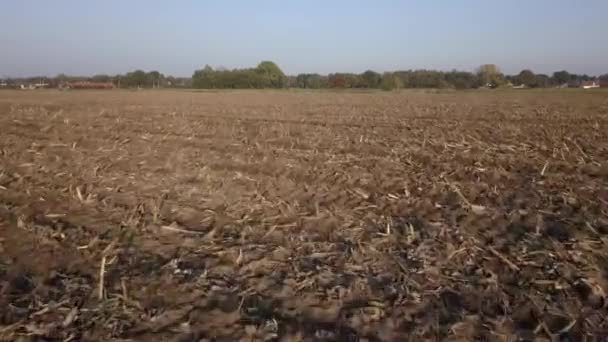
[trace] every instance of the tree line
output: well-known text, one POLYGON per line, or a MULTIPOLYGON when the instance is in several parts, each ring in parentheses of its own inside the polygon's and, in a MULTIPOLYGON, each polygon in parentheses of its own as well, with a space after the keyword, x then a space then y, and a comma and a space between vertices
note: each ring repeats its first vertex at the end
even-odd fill
MULTIPOLYGON (((534 73, 532 70, 526 69, 515 75, 505 75, 495 64, 485 64, 473 71, 404 70, 380 73, 370 70, 359 73, 332 73, 325 75, 314 73, 303 73, 296 75, 286 75, 277 64, 271 61, 262 61, 256 67, 236 69, 214 68, 208 65, 194 72, 192 77, 179 77, 167 76, 157 71, 135 70, 124 74, 114 75, 97 75, 90 77, 75 77, 61 74, 53 78, 45 77, 5 80, 3 84, 31 83, 44 83, 52 87, 76 81, 83 81, 111 83, 120 88, 162 88, 175 87, 205 89, 232 89, 295 88, 314 89, 347 88, 380 89, 387 90, 405 88, 442 88, 469 89, 483 87, 493 88, 500 87, 517 87, 536 88, 566 86, 578 86, 581 82, 596 79, 592 76, 575 74, 564 71, 557 71, 550 75, 534 73)), ((608 74, 599 77, 608 82, 608 74)))
POLYGON ((56 88, 64 86, 74 82, 79 82, 84 81, 100 83, 112 83, 115 87, 122 88, 167 88, 174 87, 191 88, 193 80, 189 77, 180 77, 168 76, 156 71, 151 71, 147 72, 139 69, 123 74, 110 75, 104 74, 99 74, 92 76, 72 76, 64 74, 60 74, 54 77, 43 76, 39 76, 19 78, 6 78, 2 81, 8 87, 19 87, 20 85, 39 84, 43 84, 51 88, 56 88))
POLYGON ((191 88, 191 82, 189 78, 182 78, 164 75, 158 71, 146 71, 139 69, 124 74, 112 75, 99 74, 86 79, 85 80, 93 82, 112 82, 116 87, 123 88, 156 88, 179 87, 191 88))
POLYGON ((256 89, 269 88, 284 88, 288 86, 286 76, 283 72, 274 62, 268 61, 263 61, 254 68, 238 69, 229 70, 221 68, 215 69, 208 65, 200 70, 195 71, 192 77, 192 84, 194 88, 209 89, 235 89, 252 88, 256 89))
MULTIPOLYGON (((407 70, 379 73, 372 70, 368 70, 362 73, 333 73, 326 75, 311 73, 304 73, 293 76, 287 76, 274 62, 264 61, 255 68, 237 69, 228 70, 223 68, 215 69, 207 65, 203 69, 195 71, 192 78, 192 84, 194 88, 206 89, 239 88, 243 89, 254 88, 299 88, 314 89, 337 88, 361 88, 389 90, 403 88, 444 88, 467 89, 486 87, 492 88, 510 86, 534 88, 564 86, 575 86, 584 81, 595 79, 595 76, 572 74, 566 71, 558 71, 550 75, 536 74, 530 70, 524 70, 515 75, 506 75, 494 64, 482 65, 473 72, 463 71, 407 70)), ((608 79, 606 74, 604 78, 608 79)))

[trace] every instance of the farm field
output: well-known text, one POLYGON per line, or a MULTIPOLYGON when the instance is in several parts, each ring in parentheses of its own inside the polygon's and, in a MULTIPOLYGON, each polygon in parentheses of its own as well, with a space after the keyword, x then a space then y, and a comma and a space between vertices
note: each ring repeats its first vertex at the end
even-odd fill
POLYGON ((206 341, 343 341, 498 340, 558 338, 574 341, 608 334, 608 91, 339 92, 269 91, 204 92, 202 91, 1 91, 0 101, 0 339, 15 340, 38 337, 61 340, 206 341))

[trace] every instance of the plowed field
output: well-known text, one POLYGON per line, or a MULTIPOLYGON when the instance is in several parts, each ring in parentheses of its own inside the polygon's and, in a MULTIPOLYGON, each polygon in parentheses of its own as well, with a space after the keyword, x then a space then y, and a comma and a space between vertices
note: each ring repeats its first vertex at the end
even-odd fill
POLYGON ((482 340, 599 340, 608 336, 608 95, 607 91, 527 91, 359 93, 304 92, 40 91, 25 92, 1 91, 0 96, 0 340, 100 341, 105 340, 162 341, 359 341, 482 340))

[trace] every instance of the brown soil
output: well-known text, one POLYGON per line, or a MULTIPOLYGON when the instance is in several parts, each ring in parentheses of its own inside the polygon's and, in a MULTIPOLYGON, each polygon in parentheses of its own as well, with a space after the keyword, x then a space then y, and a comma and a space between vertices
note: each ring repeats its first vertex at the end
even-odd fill
POLYGON ((608 334, 608 92, 557 91, 436 93, 224 92, 2 91, 0 99, 0 340, 256 341, 261 340, 299 341, 540 340, 599 340, 608 334))

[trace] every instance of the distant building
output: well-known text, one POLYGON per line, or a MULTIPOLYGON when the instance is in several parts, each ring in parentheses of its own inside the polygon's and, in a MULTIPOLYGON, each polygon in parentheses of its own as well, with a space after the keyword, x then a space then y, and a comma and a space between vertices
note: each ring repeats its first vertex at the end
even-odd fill
POLYGON ((587 81, 582 81, 580 87, 584 89, 600 88, 600 80, 598 79, 595 80, 587 81))
POLYGON ((71 82, 67 83, 64 87, 70 89, 111 89, 115 88, 114 84, 111 82, 104 82, 82 81, 78 81, 76 82, 71 82))
POLYGON ((33 83, 21 83, 19 86, 20 89, 25 90, 33 90, 38 89, 47 88, 51 85, 50 84, 45 82, 39 81, 41 82, 33 83))
POLYGON ((599 83, 601 88, 608 88, 608 77, 603 77, 605 78, 600 78, 600 79, 599 83))

